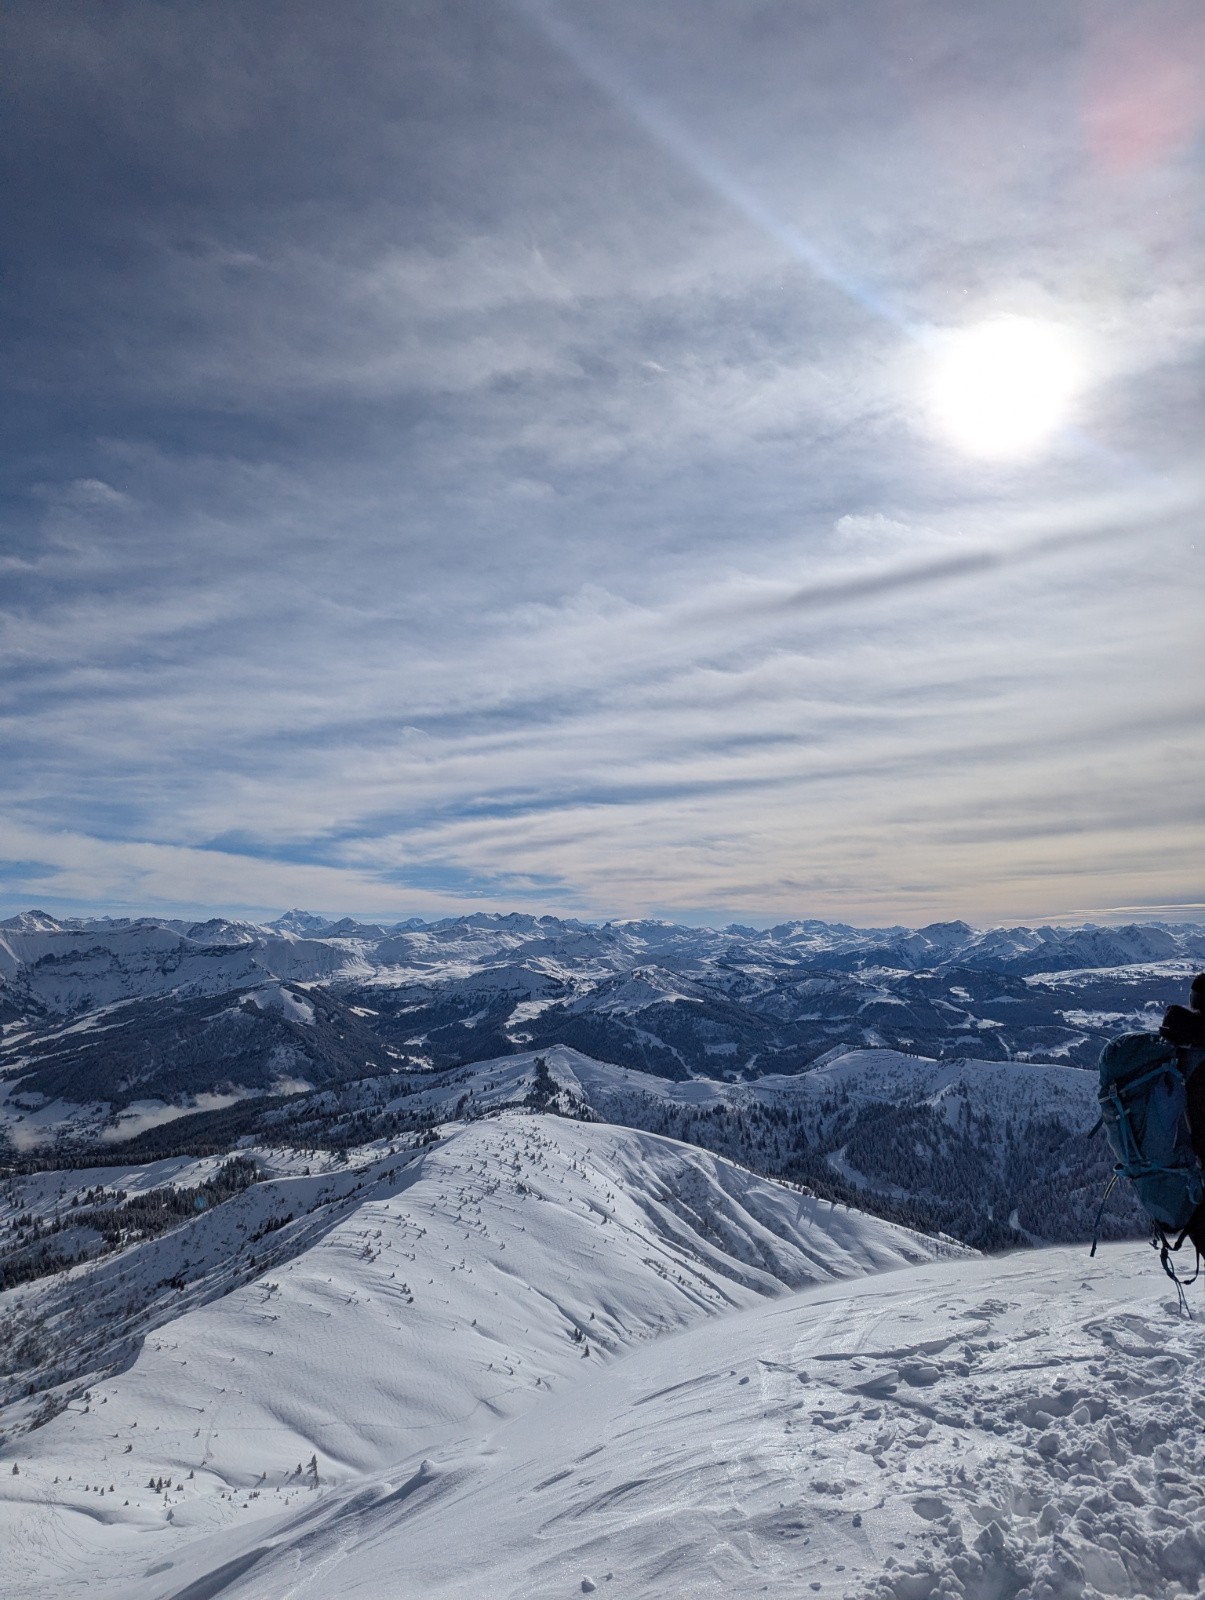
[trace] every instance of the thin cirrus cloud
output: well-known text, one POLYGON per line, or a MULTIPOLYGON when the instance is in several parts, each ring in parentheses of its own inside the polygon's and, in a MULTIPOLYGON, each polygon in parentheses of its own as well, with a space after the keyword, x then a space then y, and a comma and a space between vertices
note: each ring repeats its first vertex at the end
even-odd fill
POLYGON ((896 6, 558 4, 294 7, 289 25, 230 3, 193 10, 122 0, 102 11, 53 0, 10 12, 18 47, 0 154, 16 220, 4 302, 5 531, 0 549, 0 877, 7 906, 270 909, 285 903, 387 916, 480 904, 589 914, 1022 918, 1093 906, 1168 909, 1201 899, 1200 587, 1202 262, 1196 8, 1174 0, 1136 38, 1132 8, 896 6), (926 333, 1008 313, 1072 326, 1088 362, 1074 427, 1022 463, 960 457, 929 425, 926 333))

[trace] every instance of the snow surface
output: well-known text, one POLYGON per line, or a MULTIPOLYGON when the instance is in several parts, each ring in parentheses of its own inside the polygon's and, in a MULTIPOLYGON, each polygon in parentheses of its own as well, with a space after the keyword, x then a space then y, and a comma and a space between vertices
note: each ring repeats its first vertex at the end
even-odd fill
MULTIPOLYGON (((715 1321, 653 1345, 498 1428, 408 1460, 369 1488, 334 1495, 320 1512, 221 1549, 225 1561, 249 1563, 225 1594, 245 1600, 282 1596, 494 1596, 546 1600, 594 1590, 636 1597, 869 1596, 879 1600, 924 1600, 928 1597, 1170 1597, 1195 1592, 1205 1564, 1203 1402, 1193 1381, 1205 1350, 1203 1325, 1179 1320, 1149 1251, 1118 1245, 1089 1265, 1082 1250, 1058 1249, 1005 1259, 950 1263, 804 1293, 715 1321)), ((198 1573, 214 1548, 181 1562, 176 1584, 198 1573)), ((200 1590, 133 1586, 130 1599, 200 1590)))
MULTIPOLYGON (((132 1250, 0 1296, 0 1317, 20 1300, 46 1314, 45 1336, 86 1343, 89 1322, 145 1303, 150 1329, 116 1374, 80 1384, 66 1411, 32 1432, 14 1431, 0 1455, 0 1544, 9 1554, 5 1596, 177 1594, 246 1539, 276 1538, 297 1518, 345 1518, 348 1494, 376 1496, 403 1463, 485 1442, 500 1425, 614 1365, 634 1347, 788 1291, 969 1252, 766 1181, 707 1152, 630 1129, 513 1113, 456 1129, 443 1143, 409 1155, 365 1154, 351 1169, 263 1182, 184 1227, 132 1250), (215 1284, 240 1245, 266 1236, 252 1250, 279 1253, 266 1272, 241 1255, 224 1294, 215 1284), (264 1222, 290 1214, 295 1220, 267 1233, 264 1222), (192 1310, 165 1310, 174 1295, 192 1310), (166 1477, 169 1493, 147 1486, 166 1477)), ((45 1208, 61 1199, 62 1174, 22 1181, 45 1208)), ((195 1182, 196 1165, 159 1163, 156 1177, 195 1182)), ((119 1169, 104 1171, 108 1185, 131 1183, 119 1169)))
POLYGON ((300 996, 278 984, 269 984, 250 991, 247 997, 248 1002, 262 1011, 278 1013, 305 1026, 313 1026, 315 1022, 315 1012, 312 1004, 300 996))
MULTIPOLYGON (((281 1600, 311 1596, 531 1600, 587 1593, 646 1597, 829 1596, 873 1600, 1090 1600, 1109 1595, 1166 1600, 1196 1592, 1205 1564, 1205 1401, 1195 1380, 1205 1357, 1205 1320, 1183 1320, 1153 1253, 1139 1245, 1052 1249, 987 1260, 759 1178, 707 1152, 625 1128, 510 1112, 451 1130, 441 1144, 402 1154, 365 1148, 347 1165, 305 1175, 299 1157, 276 1157, 282 1174, 148 1245, 0 1298, 0 1313, 39 1294, 65 1318, 74 1292, 80 1334, 106 1297, 153 1302, 154 1320, 120 1371, 95 1380, 43 1428, 13 1434, 0 1453, 0 1546, 6 1554, 4 1599, 281 1600), (215 1286, 236 1245, 288 1209, 296 1219, 267 1236, 280 1258, 215 1286), (164 1278, 185 1259, 193 1275, 172 1312, 164 1278)), ((61 1202, 62 1174, 22 1179, 22 1204, 61 1202)), ((141 1182, 193 1182, 214 1163, 160 1162, 141 1182)), ((139 1174, 100 1168, 72 1179, 133 1188, 139 1174)))

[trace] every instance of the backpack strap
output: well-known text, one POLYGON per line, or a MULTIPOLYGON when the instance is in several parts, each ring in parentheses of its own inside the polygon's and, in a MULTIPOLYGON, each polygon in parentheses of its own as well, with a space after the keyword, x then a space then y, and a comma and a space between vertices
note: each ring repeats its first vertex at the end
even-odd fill
POLYGON ((1090 1257, 1094 1258, 1098 1246, 1101 1221, 1106 1204, 1113 1189, 1117 1182, 1120 1173, 1115 1169, 1106 1186, 1095 1218, 1090 1257))
POLYGON ((1107 1094, 1097 1097, 1103 1100, 1107 1100, 1119 1105, 1132 1096, 1138 1089, 1170 1072, 1177 1073, 1182 1078, 1187 1077, 1182 1058, 1182 1052, 1177 1051, 1160 1062, 1157 1066, 1153 1067, 1133 1078, 1115 1080, 1107 1094))
POLYGON ((1195 1269, 1191 1278, 1181 1279, 1169 1258, 1169 1253, 1181 1249, 1189 1230, 1185 1228, 1173 1244, 1161 1230, 1157 1230, 1157 1237, 1151 1241, 1159 1250, 1161 1267, 1176 1286, 1180 1310, 1184 1317, 1192 1321, 1191 1312, 1184 1292, 1185 1288, 1192 1285, 1201 1274, 1202 1258, 1199 1249, 1196 1253, 1195 1269))

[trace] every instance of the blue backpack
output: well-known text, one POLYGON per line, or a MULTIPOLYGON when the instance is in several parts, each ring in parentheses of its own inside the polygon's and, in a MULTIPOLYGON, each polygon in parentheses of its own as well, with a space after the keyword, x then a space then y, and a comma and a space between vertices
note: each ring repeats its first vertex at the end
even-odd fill
POLYGON ((1205 1197, 1205 1175, 1192 1144, 1187 1111, 1186 1079, 1197 1064, 1198 1053, 1178 1050, 1154 1033, 1131 1033, 1107 1043, 1100 1057, 1098 1098, 1102 1114, 1096 1128, 1103 1126, 1116 1159, 1113 1176, 1101 1204, 1091 1253, 1095 1255, 1103 1206, 1118 1176, 1130 1179, 1153 1228, 1165 1272, 1177 1279, 1168 1255, 1183 1245, 1191 1218, 1205 1197))

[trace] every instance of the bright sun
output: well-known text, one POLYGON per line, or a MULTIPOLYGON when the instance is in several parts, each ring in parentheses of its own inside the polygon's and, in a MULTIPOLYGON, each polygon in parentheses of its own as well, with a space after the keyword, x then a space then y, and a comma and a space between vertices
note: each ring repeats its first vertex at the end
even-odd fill
POLYGON ((930 399, 935 420, 945 436, 969 454, 1004 459, 1036 454, 1067 418, 1081 381, 1082 366, 1076 340, 1066 327, 1011 315, 945 334, 933 372, 930 399))

